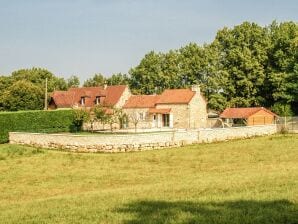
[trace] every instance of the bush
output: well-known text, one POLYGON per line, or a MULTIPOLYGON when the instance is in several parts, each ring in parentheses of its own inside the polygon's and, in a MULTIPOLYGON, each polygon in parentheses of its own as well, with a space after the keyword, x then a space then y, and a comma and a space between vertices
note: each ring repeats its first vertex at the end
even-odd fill
POLYGON ((287 104, 277 103, 275 103, 271 108, 272 111, 280 116, 285 116, 283 117, 289 116, 293 116, 293 112, 291 108, 291 105, 287 104))
POLYGON ((280 133, 283 134, 288 134, 289 132, 288 128, 284 125, 282 125, 280 129, 280 133))
POLYGON ((90 121, 90 115, 88 111, 83 109, 76 109, 75 111, 74 109, 73 118, 73 124, 71 128, 72 133, 74 131, 81 131, 82 129, 83 123, 88 121, 89 119, 90 121))
POLYGON ((74 122, 73 110, 56 110, 54 111, 30 111, 8 112, 0 112, 0 143, 4 143, 8 142, 8 133, 13 131, 30 132, 54 133, 57 132, 70 132, 74 122))

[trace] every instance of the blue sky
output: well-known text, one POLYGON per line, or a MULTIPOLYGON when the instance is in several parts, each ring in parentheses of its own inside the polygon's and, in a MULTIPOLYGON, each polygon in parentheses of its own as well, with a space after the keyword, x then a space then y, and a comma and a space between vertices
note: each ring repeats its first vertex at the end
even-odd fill
POLYGON ((195 42, 199 44, 210 43, 214 38, 217 30, 225 26, 231 27, 246 21, 256 22, 264 26, 275 20, 279 22, 289 20, 298 21, 298 0, 253 0, 249 1, 231 0, 110 0, 0 0, 0 75, 6 75, 19 68, 42 67, 48 69, 58 76, 68 77, 72 75, 78 75, 82 81, 96 73, 102 73, 108 76, 118 72, 126 73, 131 67, 136 66, 145 54, 151 50, 158 51, 166 51, 179 48, 190 42, 195 42))

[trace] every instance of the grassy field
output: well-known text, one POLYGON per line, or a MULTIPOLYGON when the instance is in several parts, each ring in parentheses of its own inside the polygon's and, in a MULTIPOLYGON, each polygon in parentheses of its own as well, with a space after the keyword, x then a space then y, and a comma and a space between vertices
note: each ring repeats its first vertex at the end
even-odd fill
POLYGON ((133 223, 137 224, 158 223, 208 223, 213 224, 254 223, 298 223, 298 135, 278 135, 252 139, 210 144, 193 145, 181 148, 121 154, 79 154, 45 150, 13 145, 0 145, 0 223, 133 223))

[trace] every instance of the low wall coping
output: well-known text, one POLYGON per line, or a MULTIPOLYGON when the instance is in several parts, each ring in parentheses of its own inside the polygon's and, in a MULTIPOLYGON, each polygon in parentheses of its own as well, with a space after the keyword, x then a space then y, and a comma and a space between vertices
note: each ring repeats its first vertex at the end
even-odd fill
POLYGON ((231 129, 241 129, 248 128, 263 127, 269 127, 267 126, 271 127, 276 126, 277 128, 277 125, 275 124, 270 124, 266 125, 260 125, 246 126, 230 127, 224 127, 210 128, 206 128, 198 129, 198 131, 209 131, 216 130, 231 129))
POLYGON ((83 135, 85 134, 57 133, 45 133, 25 132, 8 132, 11 133, 22 134, 41 135, 45 135, 62 136, 81 137, 90 137, 107 136, 124 137, 122 136, 136 135, 140 136, 145 135, 143 136, 150 135, 158 135, 162 133, 183 133, 190 132, 209 131, 219 130, 234 129, 252 128, 261 127, 266 127, 271 126, 269 127, 278 126, 275 124, 271 124, 269 125, 264 125, 244 126, 234 127, 214 128, 209 128, 191 129, 187 129, 189 130, 183 129, 178 129, 169 131, 155 132, 154 132, 132 133, 134 132, 124 134, 114 133, 116 134, 110 133, 99 133, 89 134, 83 135))
POLYGON ((174 133, 178 131, 164 131, 162 132, 157 132, 139 133, 135 133, 119 134, 103 133, 85 134, 87 135, 79 134, 75 134, 57 133, 43 133, 25 132, 10 132, 8 133, 17 134, 22 134, 39 135, 44 135, 61 136, 79 137, 92 137, 107 136, 124 137, 131 135, 141 136, 150 135, 160 135, 160 133, 174 133))

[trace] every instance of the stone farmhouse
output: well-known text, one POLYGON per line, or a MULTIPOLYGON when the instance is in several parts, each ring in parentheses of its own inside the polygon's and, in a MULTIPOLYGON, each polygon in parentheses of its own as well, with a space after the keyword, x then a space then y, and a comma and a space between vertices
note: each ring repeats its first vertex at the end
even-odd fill
POLYGON ((146 128, 160 128, 164 127, 175 128, 196 128, 205 127, 207 119, 207 115, 206 102, 204 98, 201 94, 199 86, 194 86, 190 89, 167 89, 159 95, 132 95, 123 106, 123 109, 131 118, 139 114, 141 118, 137 127, 146 128))
POLYGON ((100 105, 107 107, 121 108, 128 117, 129 122, 125 127, 133 128, 136 121, 138 128, 146 129, 157 128, 181 128, 185 129, 202 128, 206 126, 207 118, 207 105, 206 101, 202 95, 199 86, 195 85, 188 89, 167 89, 159 95, 132 95, 127 85, 116 85, 115 86, 93 87, 71 88, 67 91, 53 91, 49 106, 50 109, 67 108, 91 108, 100 105))

